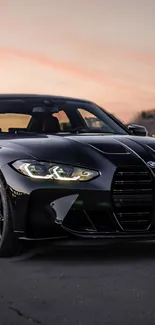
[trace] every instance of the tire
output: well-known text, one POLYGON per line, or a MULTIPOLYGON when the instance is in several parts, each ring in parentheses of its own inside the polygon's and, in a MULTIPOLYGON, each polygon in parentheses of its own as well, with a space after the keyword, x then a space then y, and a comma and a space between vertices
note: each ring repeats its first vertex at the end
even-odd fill
POLYGON ((9 196, 7 192, 6 186, 1 176, 0 177, 0 257, 11 257, 16 255, 20 255, 18 254, 21 253, 23 246, 23 242, 20 241, 16 236, 13 229, 12 217, 12 213, 11 204, 9 196))

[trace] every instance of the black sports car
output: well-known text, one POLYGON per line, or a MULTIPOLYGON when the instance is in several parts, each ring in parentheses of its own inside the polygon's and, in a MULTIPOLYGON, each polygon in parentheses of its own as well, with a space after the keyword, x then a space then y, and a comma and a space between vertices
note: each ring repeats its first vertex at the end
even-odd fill
POLYGON ((0 235, 0 256, 12 256, 25 240, 53 239, 58 241, 77 240, 88 243, 93 240, 95 244, 100 240, 119 238, 151 239, 155 237, 155 139, 148 137, 145 128, 131 124, 128 128, 110 114, 91 102, 78 99, 38 95, 0 95, 0 102, 0 235))

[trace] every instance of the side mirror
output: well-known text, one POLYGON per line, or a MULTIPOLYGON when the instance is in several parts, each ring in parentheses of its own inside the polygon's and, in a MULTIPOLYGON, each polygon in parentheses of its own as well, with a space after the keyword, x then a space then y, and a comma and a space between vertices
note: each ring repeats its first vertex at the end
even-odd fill
POLYGON ((127 125, 128 128, 131 133, 131 134, 139 136, 148 136, 148 131, 144 126, 133 124, 129 125, 127 125))

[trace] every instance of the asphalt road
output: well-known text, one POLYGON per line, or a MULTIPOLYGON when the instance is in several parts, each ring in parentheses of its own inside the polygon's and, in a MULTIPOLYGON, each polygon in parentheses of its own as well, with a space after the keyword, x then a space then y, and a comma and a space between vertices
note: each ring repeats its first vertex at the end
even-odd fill
POLYGON ((29 324, 48 325, 106 325, 140 325, 144 324, 147 325, 155 324, 155 242, 149 243, 115 244, 106 246, 102 249, 96 248, 87 249, 79 248, 55 249, 47 248, 42 246, 32 250, 29 254, 17 258, 0 260, 0 325, 25 325, 29 324))

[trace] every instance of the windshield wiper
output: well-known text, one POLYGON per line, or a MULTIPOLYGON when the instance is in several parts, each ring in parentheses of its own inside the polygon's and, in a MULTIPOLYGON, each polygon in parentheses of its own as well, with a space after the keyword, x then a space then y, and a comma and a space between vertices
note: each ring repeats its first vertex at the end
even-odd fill
POLYGON ((110 131, 108 131, 100 129, 99 130, 97 129, 90 129, 81 127, 77 127, 69 131, 71 133, 77 133, 75 134, 82 133, 98 133, 111 134, 115 134, 114 132, 110 131))
MULTIPOLYGON (((77 127, 73 129, 68 131, 67 133, 78 134, 85 133, 98 134, 96 133, 108 134, 116 134, 113 132, 107 131, 99 129, 100 130, 94 129, 90 129, 81 127, 77 127)), ((24 136, 34 136, 38 135, 41 136, 54 135, 52 134, 56 135, 57 133, 47 132, 48 133, 42 132, 36 132, 26 131, 18 130, 14 132, 8 132, 9 135, 24 136)), ((60 132, 58 132, 58 134, 61 133, 65 133, 67 132, 62 131, 60 132)))
POLYGON ((5 133, 9 136, 13 136, 11 137, 16 136, 18 137, 22 136, 20 137, 24 136, 29 137, 35 137, 37 136, 41 137, 39 136, 43 137, 47 137, 47 134, 45 134, 38 132, 40 133, 36 132, 22 131, 17 131, 13 132, 7 132, 5 133))
POLYGON ((83 133, 87 132, 87 129, 82 127, 75 127, 77 128, 74 128, 68 132, 72 133, 83 133))

